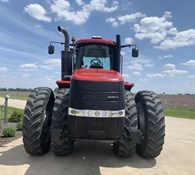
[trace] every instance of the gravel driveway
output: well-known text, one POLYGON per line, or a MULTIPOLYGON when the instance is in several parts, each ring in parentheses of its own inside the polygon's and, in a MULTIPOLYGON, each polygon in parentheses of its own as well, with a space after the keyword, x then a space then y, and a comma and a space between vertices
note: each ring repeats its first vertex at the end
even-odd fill
POLYGON ((44 156, 36 157, 31 156, 25 153, 22 143, 22 139, 19 139, 3 147, 0 147, 0 175, 38 175, 36 174, 43 175, 97 175, 147 175, 195 175, 195 150, 194 152, 195 144, 195 120, 185 119, 181 119, 170 117, 166 117, 166 138, 164 148, 160 156, 155 159, 148 160, 141 158, 135 154, 132 158, 125 159, 123 158, 118 158, 113 154, 111 145, 103 142, 75 142, 75 146, 73 154, 67 157, 55 157, 51 151, 44 156))
MULTIPOLYGON (((11 106, 12 107, 24 109, 26 104, 26 101, 25 100, 21 100, 9 99, 8 102, 8 106, 11 106)), ((0 105, 3 105, 5 101, 5 99, 4 98, 0 98, 0 105)))

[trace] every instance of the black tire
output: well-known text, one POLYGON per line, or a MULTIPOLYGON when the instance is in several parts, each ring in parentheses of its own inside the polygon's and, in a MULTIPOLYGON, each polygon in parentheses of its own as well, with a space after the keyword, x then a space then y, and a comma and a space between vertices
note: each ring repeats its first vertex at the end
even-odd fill
POLYGON ((165 121, 163 113, 163 107, 159 98, 154 92, 148 91, 141 91, 136 94, 135 100, 137 105, 138 119, 138 126, 142 134, 142 139, 141 144, 137 144, 137 152, 141 157, 148 158, 154 158, 158 156, 161 152, 163 148, 165 132, 165 121))
POLYGON ((133 155, 135 151, 136 145, 137 144, 133 142, 129 132, 128 128, 137 128, 137 111, 135 102, 134 97, 132 93, 128 91, 125 91, 125 120, 124 127, 121 139, 120 141, 114 143, 113 146, 114 153, 119 156, 124 157, 129 157, 133 155))
POLYGON ((69 90, 67 89, 60 89, 57 93, 56 99, 54 105, 52 121, 51 134, 51 144, 52 150, 56 156, 61 156, 68 155, 72 152, 73 148, 73 141, 69 138, 68 127, 68 116, 69 98, 69 90))
POLYGON ((26 104, 24 112, 23 127, 23 141, 26 152, 32 155, 42 155, 49 151, 51 139, 51 132, 50 132, 52 113, 53 109, 54 97, 53 91, 49 88, 45 87, 40 87, 42 88, 37 88, 33 89, 30 95, 26 104))

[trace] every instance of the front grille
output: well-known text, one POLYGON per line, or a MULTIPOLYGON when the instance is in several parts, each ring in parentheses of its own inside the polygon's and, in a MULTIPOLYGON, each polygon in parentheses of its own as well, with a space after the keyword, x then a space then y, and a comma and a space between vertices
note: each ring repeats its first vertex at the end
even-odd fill
POLYGON ((99 82, 89 81, 71 80, 70 97, 70 103, 69 105, 71 108, 80 109, 103 110, 122 110, 125 108, 124 91, 124 86, 123 82, 99 82))

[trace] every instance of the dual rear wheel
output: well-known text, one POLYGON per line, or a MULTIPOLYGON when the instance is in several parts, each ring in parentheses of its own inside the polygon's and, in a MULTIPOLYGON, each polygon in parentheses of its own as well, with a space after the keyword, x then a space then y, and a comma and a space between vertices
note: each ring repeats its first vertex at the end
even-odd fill
POLYGON ((25 111, 24 110, 23 129, 23 141, 26 152, 32 155, 42 155, 49 151, 51 140, 51 129, 50 131, 52 117, 54 100, 54 96, 53 91, 49 88, 43 87, 41 88, 35 88, 31 93, 26 104, 25 111))
POLYGON ((68 137, 68 128, 67 121, 68 109, 69 91, 64 89, 59 90, 56 96, 55 103, 54 100, 54 96, 53 91, 49 88, 42 87, 40 88, 35 88, 31 93, 26 104, 24 113, 23 126, 23 141, 26 152, 32 155, 42 155, 48 152, 51 144, 52 149, 55 155, 61 156, 62 155, 66 155, 72 152, 73 143, 68 137))
POLYGON ((115 153, 120 156, 125 157, 132 156, 135 151, 142 157, 147 158, 154 158, 158 156, 161 152, 163 147, 164 142, 165 130, 165 124, 163 112, 163 108, 159 98, 154 92, 148 91, 141 91, 136 94, 135 99, 130 92, 126 91, 125 94, 125 122, 122 136, 120 141, 113 144, 113 148, 115 153), (134 130, 139 129, 141 136, 140 143, 135 143, 129 132, 134 128, 134 130))

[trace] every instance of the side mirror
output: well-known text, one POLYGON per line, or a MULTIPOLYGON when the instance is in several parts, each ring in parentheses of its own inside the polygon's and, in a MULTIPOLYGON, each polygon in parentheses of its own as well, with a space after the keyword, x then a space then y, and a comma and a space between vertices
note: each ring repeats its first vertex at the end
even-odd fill
POLYGON ((137 48, 133 48, 132 51, 132 57, 138 57, 139 55, 139 49, 137 48))
POLYGON ((54 54, 55 47, 54 46, 50 44, 48 47, 48 53, 50 54, 54 54))

